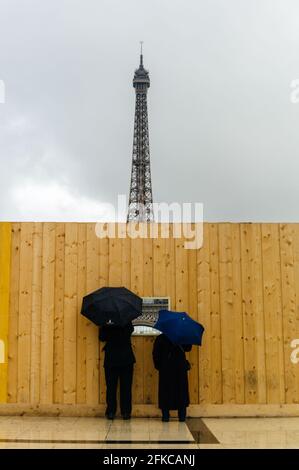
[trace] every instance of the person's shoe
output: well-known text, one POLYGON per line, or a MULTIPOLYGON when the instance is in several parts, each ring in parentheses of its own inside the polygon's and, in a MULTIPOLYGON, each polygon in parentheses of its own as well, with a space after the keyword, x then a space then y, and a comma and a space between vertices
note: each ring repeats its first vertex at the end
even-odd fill
POLYGON ((129 414, 124 414, 123 416, 123 420, 130 420, 131 419, 131 415, 129 414))
POLYGON ((184 422, 186 419, 186 408, 182 408, 184 409, 179 409, 178 412, 178 417, 180 422, 184 422))
POLYGON ((170 415, 169 410, 162 410, 162 422, 169 422, 170 418, 170 415))
POLYGON ((115 416, 114 413, 107 413, 106 416, 108 420, 113 420, 115 416))

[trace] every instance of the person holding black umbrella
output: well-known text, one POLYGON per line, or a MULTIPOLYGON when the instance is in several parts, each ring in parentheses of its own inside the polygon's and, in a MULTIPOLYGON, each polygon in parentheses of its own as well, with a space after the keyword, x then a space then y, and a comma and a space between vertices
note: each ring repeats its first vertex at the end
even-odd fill
POLYGON ((117 407, 117 402, 116 398, 118 381, 120 384, 120 406, 122 415, 124 419, 130 419, 131 415, 132 401, 132 394, 131 392, 135 359, 131 344, 131 335, 133 331, 132 320, 142 314, 142 299, 131 291, 124 287, 103 287, 87 295, 83 298, 81 314, 100 327, 99 332, 99 340, 106 342, 104 348, 105 354, 104 365, 106 381, 106 398, 107 404, 106 413, 107 419, 113 419, 115 415, 117 407))
POLYGON ((191 351, 192 344, 184 345, 174 344, 166 335, 162 334, 156 338, 153 349, 153 359, 155 368, 159 371, 158 405, 162 412, 162 421, 168 422, 170 415, 169 410, 178 410, 178 415, 179 421, 185 421, 186 417, 186 409, 189 403, 188 372, 190 365, 185 356, 185 351, 191 351))
POLYGON ((124 326, 105 325, 100 327, 99 332, 99 340, 106 342, 104 347, 105 355, 104 364, 106 383, 106 400, 107 406, 105 415, 109 419, 114 419, 117 408, 117 389, 118 381, 120 384, 120 409, 124 420, 130 419, 132 406, 132 387, 134 363, 136 362, 131 343, 131 335, 134 329, 131 322, 124 326))

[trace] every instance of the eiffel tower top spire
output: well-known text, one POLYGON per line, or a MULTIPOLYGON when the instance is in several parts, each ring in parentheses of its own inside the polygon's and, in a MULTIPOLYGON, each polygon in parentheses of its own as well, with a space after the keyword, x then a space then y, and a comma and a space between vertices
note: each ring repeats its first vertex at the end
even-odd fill
POLYGON ((143 49, 142 51, 143 47, 143 41, 140 41, 140 66, 143 66, 143 49))
POLYGON ((140 61, 139 68, 135 70, 134 78, 133 81, 133 85, 136 90, 136 92, 140 91, 142 92, 147 89, 150 85, 149 72, 144 68, 143 63, 143 56, 142 45, 143 41, 141 41, 140 61))
POLYGON ((127 221, 144 222, 150 222, 154 220, 153 213, 153 203, 150 164, 149 138, 148 127, 147 96, 147 91, 150 86, 149 72, 143 67, 143 58, 142 43, 141 41, 140 61, 139 68, 135 70, 133 81, 133 86, 135 89, 136 98, 135 113, 132 163, 131 180, 127 221))

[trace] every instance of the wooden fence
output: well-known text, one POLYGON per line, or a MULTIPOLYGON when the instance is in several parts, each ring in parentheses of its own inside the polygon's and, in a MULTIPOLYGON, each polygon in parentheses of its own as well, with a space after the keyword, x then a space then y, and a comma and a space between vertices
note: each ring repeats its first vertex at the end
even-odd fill
MULTIPOLYGON (((299 404, 299 366, 291 362, 291 340, 299 337, 299 224, 204 223, 204 246, 197 250, 185 250, 183 239, 168 238, 146 239, 100 239, 96 237, 94 223, 13 223, 5 225, 6 233, 0 238, 3 279, 9 273, 9 310, 5 307, 8 294, 4 287, 0 290, 1 320, 8 314, 8 368, 2 370, 1 399, 9 403, 24 404, 78 404, 94 405, 105 402, 105 381, 103 371, 103 357, 97 336, 97 328, 80 315, 82 296, 102 286, 125 286, 142 296, 170 296, 172 308, 179 311, 185 310, 206 327, 202 348, 193 347, 189 359, 192 365, 189 382, 191 403, 195 405, 224 404, 299 404), (10 243, 10 257, 7 252, 10 243)), ((133 398, 135 404, 155 404, 157 400, 157 375, 152 363, 153 338, 149 337, 134 337, 133 342, 137 361, 134 375, 133 398)))

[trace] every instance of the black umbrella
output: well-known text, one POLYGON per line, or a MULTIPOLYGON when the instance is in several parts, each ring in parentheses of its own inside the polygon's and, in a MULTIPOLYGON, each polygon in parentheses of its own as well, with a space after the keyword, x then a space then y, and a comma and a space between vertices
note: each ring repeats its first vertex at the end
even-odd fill
POLYGON ((84 297, 82 305, 81 314, 86 317, 98 326, 106 325, 123 326, 142 314, 142 299, 129 290, 123 287, 104 287, 84 297))

